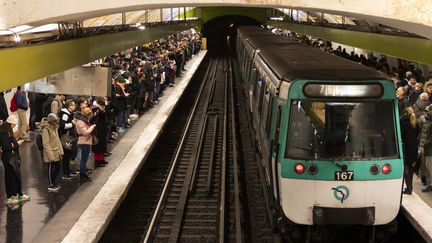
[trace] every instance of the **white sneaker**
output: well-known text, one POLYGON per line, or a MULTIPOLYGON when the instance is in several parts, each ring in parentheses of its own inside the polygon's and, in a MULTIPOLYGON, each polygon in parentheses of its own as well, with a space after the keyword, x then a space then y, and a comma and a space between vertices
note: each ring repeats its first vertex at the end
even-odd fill
POLYGON ((23 201, 30 201, 30 196, 25 194, 21 195, 23 196, 18 196, 18 200, 23 201))
POLYGON ((6 199, 5 202, 6 204, 10 205, 14 205, 19 204, 19 201, 17 196, 11 196, 11 197, 6 199))
POLYGON ((58 192, 59 191, 61 187, 59 186, 55 187, 53 186, 49 186, 48 188, 48 192, 58 192))
POLYGON ((131 119, 135 119, 139 117, 138 114, 131 114, 130 117, 131 119))

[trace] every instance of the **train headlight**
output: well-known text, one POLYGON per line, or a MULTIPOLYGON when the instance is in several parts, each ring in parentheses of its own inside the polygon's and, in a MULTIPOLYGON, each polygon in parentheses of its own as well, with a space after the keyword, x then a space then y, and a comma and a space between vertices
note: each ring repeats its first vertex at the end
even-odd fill
POLYGON ((373 175, 377 175, 379 173, 380 169, 378 165, 377 164, 373 164, 370 168, 370 173, 373 175))
POLYGON ((390 164, 385 164, 383 165, 381 171, 382 169, 383 174, 389 174, 391 172, 392 168, 390 164))
POLYGON ((307 166, 307 171, 310 175, 314 175, 318 172, 318 168, 317 165, 313 164, 311 164, 307 166))
POLYGON ((299 163, 295 165, 294 169, 297 174, 303 174, 305 170, 305 166, 302 164, 299 163))

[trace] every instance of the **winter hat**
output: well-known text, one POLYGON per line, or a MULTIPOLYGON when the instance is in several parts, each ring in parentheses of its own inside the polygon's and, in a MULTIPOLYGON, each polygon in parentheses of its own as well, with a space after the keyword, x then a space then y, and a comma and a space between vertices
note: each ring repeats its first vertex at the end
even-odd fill
POLYGON ((124 77, 120 75, 116 77, 115 80, 120 83, 125 83, 126 81, 124 77))
POLYGON ((49 113, 47 117, 47 121, 50 122, 56 122, 58 119, 57 115, 53 113, 49 113))
POLYGON ((8 117, 6 121, 6 122, 10 124, 17 125, 18 123, 18 118, 14 115, 12 115, 8 117))
POLYGON ((408 71, 405 73, 406 77, 411 76, 413 75, 411 71, 408 71))

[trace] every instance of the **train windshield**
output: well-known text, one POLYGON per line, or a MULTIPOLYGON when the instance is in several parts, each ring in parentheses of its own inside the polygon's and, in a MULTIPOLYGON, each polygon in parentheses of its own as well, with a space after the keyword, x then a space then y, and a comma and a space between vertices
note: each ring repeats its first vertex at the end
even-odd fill
POLYGON ((397 144, 393 105, 392 101, 382 101, 376 102, 368 101, 351 103, 335 101, 327 101, 293 100, 291 107, 288 139, 286 153, 287 158, 310 160, 376 160, 384 158, 393 158, 397 156, 397 144))

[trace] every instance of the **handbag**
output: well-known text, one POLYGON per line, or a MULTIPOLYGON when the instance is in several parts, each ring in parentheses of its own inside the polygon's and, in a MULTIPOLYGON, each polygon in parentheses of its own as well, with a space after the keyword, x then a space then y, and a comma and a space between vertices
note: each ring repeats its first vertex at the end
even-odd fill
POLYGON ((62 135, 60 139, 62 145, 65 149, 73 151, 76 146, 78 141, 78 138, 75 136, 71 136, 68 131, 68 133, 62 135))

